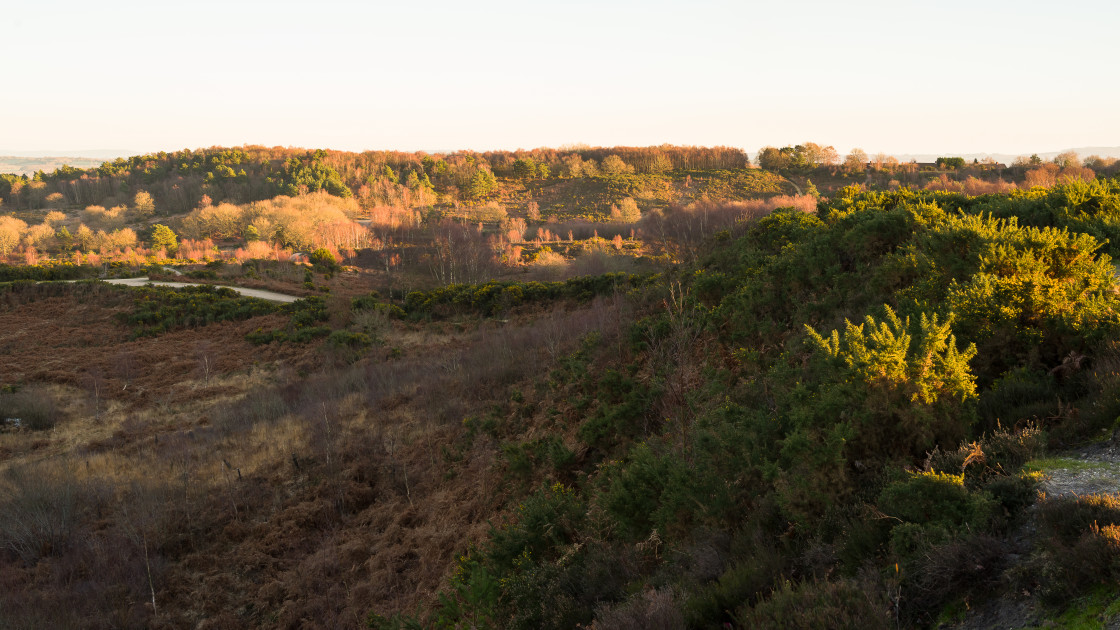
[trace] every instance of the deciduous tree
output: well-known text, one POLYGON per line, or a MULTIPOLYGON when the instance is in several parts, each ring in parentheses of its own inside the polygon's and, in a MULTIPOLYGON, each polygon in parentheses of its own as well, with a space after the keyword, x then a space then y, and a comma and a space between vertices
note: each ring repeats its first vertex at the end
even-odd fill
POLYGON ((27 224, 23 221, 10 216, 2 216, 0 219, 0 256, 6 256, 12 252, 19 243, 24 233, 27 229, 27 224))
POLYGON ((853 148, 844 160, 844 169, 852 173, 865 171, 868 161, 868 156, 866 152, 859 148, 853 148))
POLYGON ((622 222, 631 223, 637 222, 641 217, 641 212, 634 199, 630 197, 626 197, 619 202, 619 218, 622 222))
POLYGON ((1079 167, 1081 166, 1081 161, 1077 153, 1072 151, 1069 151, 1058 154, 1052 161, 1060 168, 1079 167))
POLYGON ((777 171, 788 167, 789 163, 788 156, 775 147, 768 146, 761 149, 757 159, 760 167, 766 170, 777 171))
POLYGON ((600 167, 604 175, 618 175, 633 172, 633 167, 624 162, 621 157, 613 154, 607 156, 603 159, 600 167))
POLYGON ((146 218, 152 216, 155 212, 155 206, 153 198, 148 192, 141 190, 134 197, 134 209, 137 215, 142 218, 146 218))

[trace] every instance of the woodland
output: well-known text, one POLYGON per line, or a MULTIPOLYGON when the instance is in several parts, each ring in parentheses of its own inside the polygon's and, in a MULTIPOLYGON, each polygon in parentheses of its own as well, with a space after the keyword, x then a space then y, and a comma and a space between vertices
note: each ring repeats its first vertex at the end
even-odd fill
POLYGON ((1113 259, 1120 253, 1120 164, 1098 156, 1024 157, 1007 166, 947 156, 927 165, 807 143, 748 154, 729 147, 592 147, 436 154, 239 147, 152 154, 0 178, 0 608, 0 628, 740 628, 966 628, 1003 625, 1096 627, 1120 614, 1120 482, 1093 492, 1051 492, 1055 468, 1077 466, 1120 481, 1120 463, 1073 461, 1073 452, 1111 452, 1120 422, 1120 291, 1113 259), (103 279, 138 276, 195 283, 189 288, 115 286, 103 279), (267 289, 301 298, 287 305, 240 296, 228 286, 267 289))

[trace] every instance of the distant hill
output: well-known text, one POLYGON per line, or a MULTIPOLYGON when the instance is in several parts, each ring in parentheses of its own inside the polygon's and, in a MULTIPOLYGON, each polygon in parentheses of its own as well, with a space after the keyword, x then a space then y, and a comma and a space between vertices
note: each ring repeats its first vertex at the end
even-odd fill
POLYGON ((0 155, 10 155, 34 158, 39 158, 65 156, 73 156, 104 161, 143 153, 132 149, 58 149, 38 150, 16 149, 6 147, 0 149, 0 155))
POLYGON ((21 175, 30 175, 39 170, 46 172, 52 172, 64 165, 82 168, 90 168, 98 166, 108 159, 112 159, 117 156, 103 158, 99 157, 66 157, 44 156, 6 156, 0 155, 0 173, 13 173, 21 175))

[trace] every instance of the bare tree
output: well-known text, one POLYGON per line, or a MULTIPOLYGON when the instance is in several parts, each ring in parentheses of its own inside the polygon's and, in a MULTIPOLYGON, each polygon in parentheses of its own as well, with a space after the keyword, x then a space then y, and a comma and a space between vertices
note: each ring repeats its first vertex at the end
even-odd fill
POLYGON ((1068 151, 1059 154, 1054 157, 1053 161, 1058 167, 1063 169, 1071 167, 1080 167, 1082 164, 1080 158, 1076 152, 1068 151))
POLYGON ((429 265, 434 277, 442 283, 448 284, 480 282, 492 277, 497 263, 495 252, 495 244, 483 234, 480 228, 462 224, 451 220, 445 220, 433 225, 432 232, 433 253, 429 257, 429 265))
POLYGON ((215 353, 209 341, 203 340, 196 343, 194 349, 194 355, 198 368, 199 372, 202 377, 204 384, 208 384, 210 377, 216 368, 216 358, 215 353))
POLYGON ((105 389, 105 381, 104 374, 100 367, 95 366, 88 369, 82 377, 82 384, 89 398, 89 401, 93 409, 95 419, 100 421, 101 408, 101 404, 105 389))
POLYGON ((868 161, 868 156, 866 152, 859 148, 853 148, 844 161, 844 168, 851 173, 864 172, 868 161))

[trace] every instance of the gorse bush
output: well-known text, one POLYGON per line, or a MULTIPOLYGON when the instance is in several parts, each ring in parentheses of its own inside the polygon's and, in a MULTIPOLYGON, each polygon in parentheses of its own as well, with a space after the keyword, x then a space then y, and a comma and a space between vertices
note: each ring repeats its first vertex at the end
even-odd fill
POLYGON ((72 280, 98 277, 102 270, 99 266, 95 267, 91 265, 76 265, 67 261, 47 264, 14 266, 0 263, 0 282, 8 282, 18 280, 52 281, 63 280, 72 280))
MULTIPOLYGON (((246 335, 246 339, 252 343, 260 345, 276 342, 290 341, 297 343, 305 343, 314 339, 331 335, 332 329, 319 323, 328 321, 329 315, 325 298, 317 296, 312 296, 278 306, 277 311, 291 316, 288 324, 284 329, 272 330, 258 329, 246 335)), ((362 347, 371 341, 367 335, 334 331, 342 334, 338 338, 340 346, 362 347)))
POLYGON ((204 326, 213 322, 245 320, 255 316, 277 312, 281 307, 264 300, 241 296, 231 289, 205 285, 175 289, 164 287, 144 287, 135 289, 134 307, 131 313, 122 314, 120 318, 124 323, 133 327, 135 336, 151 336, 179 328, 204 326))
POLYGON ((623 273, 611 273, 603 275, 578 277, 562 282, 510 282, 494 281, 483 284, 452 284, 427 292, 412 292, 406 297, 405 310, 408 314, 429 316, 459 312, 475 312, 485 316, 491 316, 515 307, 531 304, 541 304, 560 299, 570 299, 584 301, 616 291, 625 291, 651 283, 654 278, 623 273))
MULTIPOLYGON (((207 285, 178 288, 152 286, 135 289, 132 311, 118 315, 120 321, 133 327, 133 336, 154 336, 171 330, 204 326, 216 322, 245 320, 258 316, 279 313, 290 315, 289 324, 282 330, 269 330, 259 329, 246 335, 247 340, 258 345, 276 341, 292 341, 301 343, 332 334, 331 328, 319 324, 329 318, 325 298, 314 296, 284 304, 277 304, 257 298, 243 297, 232 289, 207 285)), ((334 345, 354 348, 368 345, 370 339, 363 334, 345 333, 334 345)))
POLYGON ((864 457, 876 457, 894 450, 919 455, 939 443, 955 443, 967 435, 971 414, 963 404, 975 397, 975 384, 968 363, 976 354, 975 345, 960 351, 951 330, 952 316, 940 323, 936 314, 922 314, 915 327, 908 318, 901 320, 889 307, 884 307, 885 319, 878 323, 871 315, 859 326, 847 322, 844 335, 834 330, 828 340, 807 326, 810 344, 827 360, 819 369, 826 378, 817 390, 821 401, 804 410, 810 414, 802 421, 814 424, 833 421, 826 414, 842 405, 848 406, 854 451, 864 457))
MULTIPOLYGON (((1044 431, 1070 438, 1089 435, 1115 417, 1115 362, 1109 344, 1120 321, 1120 303, 1105 240, 1116 218, 1120 191, 1112 182, 979 197, 936 191, 863 192, 852 188, 821 202, 817 214, 779 209, 722 234, 670 290, 664 276, 628 288, 645 307, 616 348, 593 343, 559 359, 542 390, 565 400, 565 416, 583 448, 562 457, 565 476, 582 481, 575 495, 539 490, 472 555, 479 571, 477 594, 468 578, 454 582, 458 619, 509 627, 587 624, 599 610, 602 619, 641 619, 636 592, 672 593, 691 627, 876 627, 927 623, 953 597, 983 598, 999 581, 976 566, 1003 568, 1004 545, 998 541, 1036 500, 1039 478, 1020 469, 1044 447, 1044 431), (776 546, 771 557, 748 545, 726 547, 702 577, 681 568, 703 564, 696 540, 718 534, 776 546), (600 572, 583 555, 590 546, 612 555, 617 572, 600 572), (589 600, 573 573, 603 585, 589 600), (878 576, 869 566, 892 567, 878 576)), ((490 283, 412 294, 405 308, 412 316, 456 312, 497 313, 517 305, 571 296, 574 285, 490 283)), ((1115 524, 1107 509, 1046 500, 1038 512, 1060 549, 1107 558, 1086 563, 1111 576, 1115 524)), ((515 498, 534 480, 556 474, 552 448, 538 435, 518 437, 516 424, 495 417, 488 426, 505 442, 503 460, 515 498)), ((1072 594, 1090 582, 1059 567, 1053 575, 1072 575, 1072 594)), ((605 279, 579 281, 597 294, 605 279)))
POLYGON ((1020 430, 1012 430, 1001 428, 970 443, 963 443, 955 450, 935 448, 928 455, 926 465, 927 470, 942 473, 963 474, 965 482, 976 488, 995 477, 1013 475, 1030 460, 1040 455, 1045 443, 1043 434, 1036 424, 1029 424, 1020 430))
POLYGON ((1004 220, 975 215, 952 216, 919 235, 891 261, 901 276, 922 278, 899 291, 900 303, 923 309, 937 303, 957 314, 957 329, 976 341, 984 361, 997 361, 994 369, 1002 371, 1036 355, 1040 361, 1053 361, 1073 351, 1083 352, 1115 334, 1118 329, 1114 271, 1108 257, 1095 255, 1102 244, 1091 236, 1052 228, 1020 227, 1014 217, 1004 220))
POLYGON ((351 307, 353 311, 367 311, 380 313, 387 318, 396 319, 404 318, 406 315, 405 311, 398 306, 384 301, 374 292, 373 294, 352 298, 351 303, 351 307))
POLYGON ((879 499, 879 505, 887 514, 901 520, 916 523, 936 523, 955 528, 974 522, 977 514, 961 475, 932 472, 908 474, 904 479, 893 483, 884 490, 879 499))

